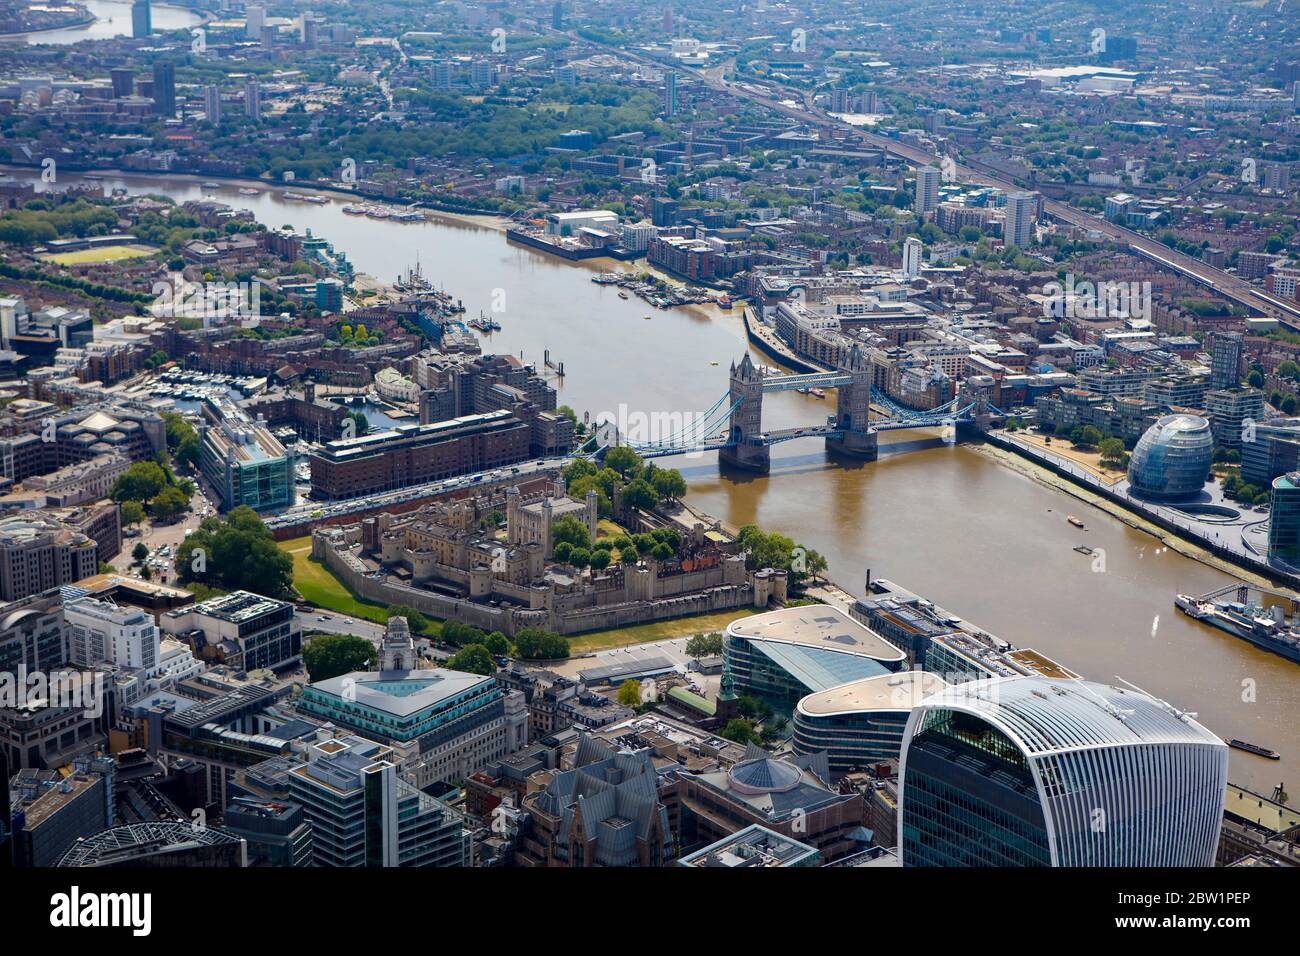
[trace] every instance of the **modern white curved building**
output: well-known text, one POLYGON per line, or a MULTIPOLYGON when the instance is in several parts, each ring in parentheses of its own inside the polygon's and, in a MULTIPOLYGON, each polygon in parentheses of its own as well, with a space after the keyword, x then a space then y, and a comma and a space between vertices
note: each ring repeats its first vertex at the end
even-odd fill
POLYGON ((801 698, 860 679, 906 670, 906 654, 836 606, 817 604, 788 607, 735 620, 728 626, 722 652, 738 694, 755 696, 786 712, 792 712, 801 698))
POLYGON ((1187 715, 1140 692, 1090 682, 1018 677, 960 683, 928 698, 914 708, 903 737, 900 777, 898 853, 904 866, 1213 866, 1222 823, 1229 757, 1225 743, 1187 715))
POLYGON ((847 773, 883 760, 899 758, 904 731, 912 709, 924 699, 948 687, 948 682, 938 675, 918 670, 875 676, 847 683, 808 695, 800 700, 793 713, 793 749, 802 756, 823 751, 827 753, 831 771, 838 773, 847 773))

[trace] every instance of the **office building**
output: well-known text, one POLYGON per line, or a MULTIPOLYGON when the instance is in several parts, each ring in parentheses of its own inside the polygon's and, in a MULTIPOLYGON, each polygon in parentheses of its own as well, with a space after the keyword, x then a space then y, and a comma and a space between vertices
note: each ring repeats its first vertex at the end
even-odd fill
POLYGON ((556 0, 552 8, 552 14, 551 21, 553 29, 559 31, 564 29, 564 8, 561 0, 556 0))
POLYGON ((151 11, 150 0, 134 0, 131 7, 132 35, 136 40, 149 37, 152 32, 151 11))
POLYGON ((102 831, 116 823, 114 791, 117 767, 113 757, 87 754, 76 758, 67 776, 55 770, 25 769, 14 775, 9 787, 10 801, 2 806, 8 811, 6 822, 11 824, 13 833, 13 862, 15 866, 54 867, 79 837, 102 831))
POLYGON ((409 779, 422 789, 437 782, 462 780, 481 767, 510 753, 511 745, 526 741, 527 710, 520 692, 506 692, 493 677, 444 669, 416 669, 414 646, 404 617, 389 618, 377 672, 358 671, 306 685, 297 705, 301 711, 389 744, 409 779))
POLYGON ((700 868, 770 868, 815 867, 820 865, 820 853, 816 848, 757 824, 755 824, 678 859, 677 866, 700 868))
POLYGON ((159 632, 152 616, 136 607, 121 608, 110 602, 84 597, 65 602, 64 611, 68 634, 69 660, 73 665, 89 668, 107 664, 126 669, 154 670, 158 666, 159 632))
POLYGON ((262 115, 262 96, 261 85, 255 80, 250 80, 246 82, 244 94, 245 111, 248 118, 252 120, 260 120, 262 115))
POLYGON ((49 672, 66 666, 68 659, 61 597, 58 591, 51 590, 0 606, 0 673, 18 673, 21 667, 28 672, 42 671, 49 672))
POLYGON ((266 7, 258 5, 246 5, 245 10, 245 38, 252 40, 259 40, 266 23, 266 7))
POLYGON ((1263 488, 1271 485, 1274 478, 1293 471, 1300 470, 1300 418, 1276 418, 1257 423, 1251 440, 1243 442, 1240 449, 1242 482, 1263 488))
POLYGON ((917 278, 921 273, 923 249, 923 243, 915 237, 909 237, 903 242, 902 261, 902 274, 908 278, 917 278))
POLYGON ((162 630, 189 645, 198 659, 213 664, 226 664, 238 670, 250 671, 260 669, 281 670, 298 666, 301 660, 301 627, 296 618, 293 604, 244 591, 236 591, 167 612, 159 619, 162 630))
POLYGON ((1213 461, 1214 441, 1209 422, 1202 417, 1188 414, 1164 415, 1145 432, 1135 447, 1129 462, 1128 477, 1130 491, 1136 496, 1155 501, 1175 501, 1193 499, 1200 495, 1208 478, 1213 461))
POLYGON ((37 511, 0 516, 0 602, 14 601, 67 584, 97 573, 101 552, 96 541, 74 524, 60 519, 57 512, 37 511))
POLYGON ((306 816, 304 808, 300 804, 242 796, 234 798, 226 807, 222 819, 223 829, 246 842, 249 866, 294 867, 312 866, 314 857, 314 844, 311 825, 306 816))
POLYGON ((229 510, 245 504, 257 511, 290 506, 294 501, 293 457, 260 417, 254 422, 240 407, 224 398, 203 403, 204 421, 199 425, 200 453, 199 467, 219 497, 221 510, 229 510))
POLYGON ((677 79, 677 73, 669 70, 664 76, 665 85, 664 92, 664 111, 666 117, 672 117, 676 115, 678 108, 677 79))
POLYGON ((1024 250, 1034 244, 1034 230, 1037 220, 1039 198, 1037 194, 1028 192, 1016 192, 1008 195, 1006 204, 1004 241, 1008 244, 1024 250))
POLYGON ((221 94, 220 87, 215 84, 206 84, 204 88, 203 98, 205 115, 207 122, 214 125, 219 125, 221 121, 221 94))
POLYGON ((1240 333, 1230 332, 1215 332, 1211 352, 1211 366, 1210 389, 1231 389, 1240 386, 1244 343, 1243 337, 1240 333))
POLYGON ((936 674, 913 670, 870 677, 809 695, 800 700, 794 711, 792 741, 795 753, 804 755, 826 752, 832 774, 839 775, 864 768, 879 762, 899 758, 905 726, 912 710, 922 699, 947 687, 948 682, 936 674))
POLYGON ((194 827, 191 822, 155 821, 116 826, 79 840, 68 850, 57 865, 64 868, 95 867, 169 868, 227 868, 248 866, 246 842, 216 826, 194 827))
POLYGON ((135 71, 128 67, 117 67, 110 69, 110 79, 112 86, 114 99, 118 99, 134 95, 135 71))
POLYGON ((1261 391, 1250 388, 1227 388, 1208 391, 1204 399, 1216 446, 1232 449, 1240 449, 1243 443, 1250 439, 1263 414, 1264 396, 1261 391))
POLYGON ((312 830, 314 865, 329 867, 448 867, 470 865, 470 835, 460 815, 439 801, 414 788, 399 776, 392 749, 354 736, 314 744, 307 763, 293 769, 288 777, 291 800, 301 805, 312 830))
POLYGON ((175 63, 169 61, 159 60, 154 62, 152 70, 153 74, 153 90, 154 108, 156 113, 168 119, 174 118, 176 113, 175 63))
POLYGON ((914 211, 919 217, 931 212, 937 207, 941 180, 941 172, 937 167, 927 166, 917 168, 914 204, 914 211))
POLYGON ((905 732, 900 772, 898 848, 903 866, 1213 866, 1223 817, 1228 763, 1227 744, 1184 713, 1143 693, 1090 682, 1021 677, 967 682, 928 697, 913 710, 905 732))
POLYGON ((1300 472, 1293 472, 1278 477, 1273 481, 1269 523, 1268 546, 1268 556, 1289 563, 1300 561, 1300 472))
POLYGON ((431 84, 434 89, 450 89, 454 83, 455 63, 449 60, 434 61, 431 67, 431 84))
POLYGON ((330 500, 379 493, 517 463, 529 457, 530 427, 506 410, 499 410, 421 425, 407 425, 354 438, 329 441, 310 456, 312 497, 330 500))
POLYGON ((792 712, 802 698, 846 683, 906 669, 906 654, 839 609, 825 604, 786 608, 732 621, 727 630, 723 648, 724 669, 734 683, 735 694, 763 698, 779 711, 792 712))

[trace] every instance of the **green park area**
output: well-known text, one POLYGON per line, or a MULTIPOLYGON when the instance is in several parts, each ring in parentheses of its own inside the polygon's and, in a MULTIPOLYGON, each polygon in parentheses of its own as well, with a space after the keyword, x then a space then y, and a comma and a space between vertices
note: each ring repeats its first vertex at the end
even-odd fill
POLYGON ((67 252, 48 254, 40 258, 65 266, 75 265, 107 263, 145 257, 158 252, 155 248, 134 244, 114 244, 67 252))
POLYGON ((732 621, 758 613, 754 608, 739 608, 734 610, 672 619, 627 627, 578 634, 570 637, 571 654, 575 656, 580 654, 620 647, 668 640, 720 631, 724 632, 732 621))
POLYGON ((293 585, 305 600, 318 607, 380 623, 387 622, 388 610, 385 606, 359 599, 324 565, 311 557, 311 540, 310 535, 278 542, 279 548, 293 558, 293 585))

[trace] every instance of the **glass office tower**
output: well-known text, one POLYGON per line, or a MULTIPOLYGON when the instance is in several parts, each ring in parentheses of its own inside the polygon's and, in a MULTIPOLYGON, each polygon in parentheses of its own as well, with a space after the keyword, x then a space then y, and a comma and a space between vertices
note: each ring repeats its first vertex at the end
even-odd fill
POLYGON ((1225 743, 1179 710, 1142 693, 1088 682, 1019 677, 966 682, 929 697, 914 709, 905 733, 900 770, 898 853, 904 866, 1213 866, 1226 793, 1228 755, 1225 743))

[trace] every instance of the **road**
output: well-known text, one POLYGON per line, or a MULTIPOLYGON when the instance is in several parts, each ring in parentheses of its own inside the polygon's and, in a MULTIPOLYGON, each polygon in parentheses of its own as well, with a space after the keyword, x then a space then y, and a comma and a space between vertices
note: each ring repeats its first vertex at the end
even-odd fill
POLYGON ((188 533, 197 528, 205 515, 215 513, 215 506, 204 491, 200 482, 196 481, 198 488, 191 500, 191 510, 185 513, 181 519, 172 523, 155 525, 147 518, 140 528, 141 534, 135 537, 127 537, 124 532, 122 551, 111 563, 120 573, 130 573, 138 577, 138 573, 129 570, 133 562, 132 553, 138 544, 143 543, 150 551, 150 569, 153 580, 166 584, 176 584, 176 574, 174 566, 175 552, 188 533), (157 554, 162 547, 170 547, 170 553, 164 557, 157 554))
MULTIPOLYGON (((1300 332, 1300 308, 1264 293, 1244 279, 1172 249, 1155 240, 1059 201, 1043 198, 1043 208, 1047 215, 1076 227, 1095 231, 1156 261, 1161 266, 1189 277, 1225 297, 1252 310, 1276 318, 1291 330, 1300 332)), ((668 67, 694 76, 707 85, 766 107, 801 123, 839 127, 848 131, 850 140, 882 150, 916 165, 937 165, 942 157, 924 150, 846 123, 815 106, 811 92, 792 89, 767 80, 761 82, 800 106, 758 93, 740 84, 728 82, 720 70, 703 70, 664 62, 656 58, 599 43, 592 43, 616 55, 660 68, 668 67)), ((1008 179, 988 165, 967 161, 955 165, 956 176, 967 181, 1008 191, 1026 188, 1008 179)))
POLYGON ((359 636, 368 639, 378 646, 382 641, 385 631, 384 626, 361 618, 355 618, 321 609, 313 609, 309 611, 300 610, 296 612, 296 617, 304 632, 315 631, 333 634, 343 634, 359 636))

